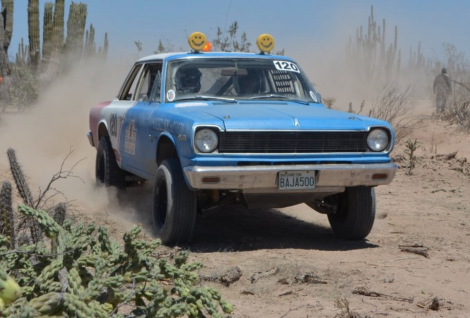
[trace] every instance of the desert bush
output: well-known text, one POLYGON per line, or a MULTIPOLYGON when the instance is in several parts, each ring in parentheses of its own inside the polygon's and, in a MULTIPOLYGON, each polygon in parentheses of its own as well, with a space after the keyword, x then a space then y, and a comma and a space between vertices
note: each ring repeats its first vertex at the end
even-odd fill
POLYGON ((331 109, 336 109, 333 106, 336 101, 336 98, 334 97, 325 97, 323 100, 324 105, 328 108, 331 109))
POLYGON ((453 123, 461 125, 465 130, 470 131, 470 62, 464 52, 459 52, 454 45, 447 43, 443 43, 443 49, 445 58, 441 61, 441 60, 436 59, 435 63, 436 67, 432 75, 437 74, 442 66, 445 66, 452 82, 452 92, 447 101, 446 107, 443 112, 437 114, 438 117, 453 123))
POLYGON ((50 242, 44 241, 34 244, 23 244, 12 248, 9 237, 0 234, 0 317, 76 316, 81 317, 207 317, 223 317, 220 312, 231 313, 234 307, 221 298, 220 292, 214 289, 198 286, 199 277, 196 271, 203 266, 200 262, 188 263, 188 253, 184 251, 177 252, 172 262, 165 258, 157 256, 154 252, 161 243, 159 239, 150 241, 142 238, 140 225, 123 235, 123 246, 109 238, 107 227, 96 228, 95 224, 73 223, 66 219, 61 227, 47 212, 19 204, 18 211, 25 216, 33 217, 37 220, 48 240, 56 240, 56 252, 52 253, 48 248, 50 242), (22 290, 19 292, 16 282, 22 290))
POLYGON ((8 81, 4 83, 8 92, 10 105, 16 107, 21 111, 29 108, 37 99, 39 90, 37 81, 30 69, 25 66, 17 65, 12 67, 12 73, 8 81))
POLYGON ((413 142, 411 139, 407 139, 405 146, 406 146, 405 153, 407 156, 408 165, 408 169, 406 173, 408 175, 413 175, 412 171, 415 167, 416 166, 417 158, 414 153, 420 147, 419 142, 415 139, 413 142))
POLYGON ((199 286, 199 275, 195 272, 203 266, 200 262, 188 262, 188 252, 176 250, 167 257, 160 256, 155 250, 161 245, 160 239, 150 240, 143 237, 141 226, 135 226, 123 236, 123 244, 110 239, 107 228, 81 222, 73 222, 67 218, 67 206, 61 203, 51 210, 51 214, 41 209, 41 202, 49 199, 45 195, 53 181, 71 176, 72 170, 64 170, 62 165, 60 171, 53 176, 46 190, 42 191, 37 200, 33 200, 13 149, 9 149, 8 154, 15 182, 25 204, 19 205, 16 214, 12 207, 12 185, 5 181, 0 189, 0 317, 39 317, 49 316, 82 317, 188 317, 222 317, 222 313, 231 313, 234 307, 222 299, 220 292, 212 288, 199 286), (31 218, 43 235, 25 237, 21 223, 31 218))
POLYGON ((369 116, 389 122, 395 129, 397 142, 401 141, 408 134, 410 130, 417 122, 417 120, 411 116, 417 103, 414 86, 409 85, 402 87, 395 83, 391 83, 385 85, 375 99, 369 112, 369 116))

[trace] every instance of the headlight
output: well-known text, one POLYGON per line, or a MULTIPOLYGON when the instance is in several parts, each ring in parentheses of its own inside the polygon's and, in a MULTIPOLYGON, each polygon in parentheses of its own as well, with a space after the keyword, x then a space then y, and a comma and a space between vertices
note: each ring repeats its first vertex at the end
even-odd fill
POLYGON ((213 152, 217 147, 218 143, 218 138, 216 133, 210 129, 203 129, 199 131, 198 131, 195 136, 195 145, 196 147, 200 152, 207 153, 213 152))
POLYGON ((373 129, 368 135, 367 139, 367 143, 370 150, 377 152, 383 151, 388 145, 389 141, 389 139, 388 135, 386 131, 382 129, 373 129))

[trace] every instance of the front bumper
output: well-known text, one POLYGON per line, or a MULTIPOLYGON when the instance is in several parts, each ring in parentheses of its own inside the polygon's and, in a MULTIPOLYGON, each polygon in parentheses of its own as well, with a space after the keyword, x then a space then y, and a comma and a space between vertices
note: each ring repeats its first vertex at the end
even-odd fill
POLYGON ((282 171, 317 171, 316 178, 316 186, 315 190, 307 190, 311 192, 321 191, 321 189, 350 187, 357 186, 370 186, 385 185, 391 183, 397 169, 397 165, 393 163, 381 163, 379 164, 328 164, 306 165, 287 165, 265 166, 228 166, 214 167, 192 166, 184 168, 184 172, 191 188, 196 189, 218 189, 235 190, 239 189, 252 191, 256 189, 264 192, 271 189, 276 193, 278 190, 278 173, 282 171), (204 178, 220 179, 218 182, 203 182, 204 178))
POLYGON ((91 131, 87 133, 87 138, 89 142, 92 147, 95 147, 93 140, 92 132, 91 131))

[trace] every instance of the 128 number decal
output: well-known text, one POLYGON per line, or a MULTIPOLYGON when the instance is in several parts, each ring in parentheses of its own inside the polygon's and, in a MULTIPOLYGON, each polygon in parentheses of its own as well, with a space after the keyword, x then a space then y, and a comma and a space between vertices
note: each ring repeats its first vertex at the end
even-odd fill
POLYGON ((277 70, 285 71, 298 72, 300 73, 298 66, 295 63, 286 61, 273 61, 274 64, 277 70))

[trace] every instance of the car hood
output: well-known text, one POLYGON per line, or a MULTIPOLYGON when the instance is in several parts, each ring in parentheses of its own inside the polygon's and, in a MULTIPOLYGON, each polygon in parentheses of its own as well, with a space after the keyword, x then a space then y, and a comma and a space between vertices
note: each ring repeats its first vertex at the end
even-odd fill
POLYGON ((224 121, 226 131, 235 130, 364 130, 369 126, 383 123, 373 119, 344 112, 328 109, 320 105, 301 105, 290 103, 262 103, 240 102, 236 104, 226 104, 208 107, 203 111, 224 121))

